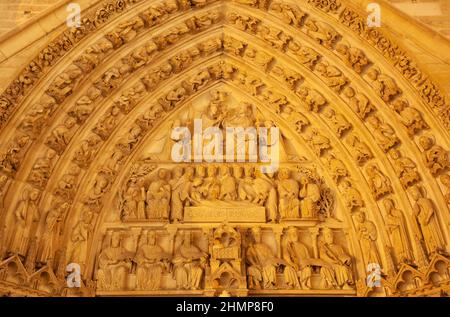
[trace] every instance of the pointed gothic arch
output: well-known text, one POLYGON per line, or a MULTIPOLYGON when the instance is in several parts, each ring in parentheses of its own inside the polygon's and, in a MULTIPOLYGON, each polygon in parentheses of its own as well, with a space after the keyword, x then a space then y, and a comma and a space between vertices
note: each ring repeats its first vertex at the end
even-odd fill
MULTIPOLYGON (((209 252, 203 240, 208 240, 221 221, 211 224, 187 221, 181 224, 152 219, 122 220, 120 205, 137 170, 148 169, 141 178, 144 191, 149 192, 149 183, 158 181, 155 172, 163 168, 172 172, 176 164, 168 162, 169 157, 144 154, 154 147, 155 139, 171 129, 170 122, 175 120, 188 124, 189 111, 204 112, 212 97, 207 96, 214 89, 226 90, 234 101, 249 102, 263 119, 280 128, 284 142, 291 144, 281 167, 315 174, 329 192, 334 203, 326 220, 281 219, 276 223, 235 223, 243 236, 250 227, 260 226, 274 255, 281 256, 281 238, 292 225, 300 230, 300 236, 312 258, 319 258, 326 248, 341 248, 342 255, 349 254, 352 265, 346 268, 354 283, 323 286, 320 281, 326 280, 326 271, 321 264, 311 265, 313 285, 299 284, 290 289, 283 273, 276 274, 277 289, 239 289, 238 294, 308 294, 308 287, 327 295, 368 295, 373 291, 366 287, 366 265, 377 258, 386 276, 386 289, 375 290, 377 294, 392 295, 399 291, 396 285, 406 271, 425 276, 438 257, 447 257, 449 236, 448 182, 441 180, 448 176, 449 121, 448 104, 431 75, 422 71, 404 48, 388 35, 388 29, 370 29, 364 23, 363 10, 347 1, 233 1, 134 1, 116 0, 98 4, 88 12, 81 28, 66 30, 45 47, 0 97, 2 107, 0 136, 6 141, 0 146, 1 168, 0 260, 7 266, 10 257, 24 262, 30 276, 44 272, 61 283, 55 294, 67 294, 64 278, 65 265, 72 262, 81 263, 85 294, 109 295, 114 294, 215 294, 218 290, 205 284, 210 268, 204 262, 198 284, 188 286, 199 290, 185 290, 161 267, 150 267, 161 275, 161 284, 155 288, 136 290, 136 259, 132 257, 116 273, 125 279, 118 282, 99 282, 99 269, 108 280, 109 249, 118 233, 128 237, 114 247, 136 253, 142 231, 157 230, 156 246, 176 259, 174 240, 186 231, 192 231, 196 251, 209 252), (316 238, 324 236, 325 228, 332 228, 337 240, 326 244, 316 238), (427 228, 416 217, 429 213, 432 228, 427 228), (13 233, 18 226, 25 239, 13 233), (357 221, 362 210, 367 218, 357 221)), ((439 292, 446 279, 433 288, 439 292)), ((245 279, 248 263, 241 268, 245 279)), ((167 152, 169 143, 160 142, 167 152)))

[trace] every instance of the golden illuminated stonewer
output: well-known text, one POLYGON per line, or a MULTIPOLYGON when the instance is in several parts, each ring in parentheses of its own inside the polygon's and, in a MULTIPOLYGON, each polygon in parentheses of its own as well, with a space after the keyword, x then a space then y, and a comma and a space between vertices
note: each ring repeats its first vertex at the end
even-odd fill
POLYGON ((368 0, 83 0, 55 2, 23 23, 0 34, 0 296, 107 296, 111 295, 182 296, 442 296, 450 293, 450 85, 450 44, 445 30, 432 30, 385 1, 379 1, 379 11, 367 12, 368 0), (70 1, 75 3, 74 11, 66 10, 70 1))

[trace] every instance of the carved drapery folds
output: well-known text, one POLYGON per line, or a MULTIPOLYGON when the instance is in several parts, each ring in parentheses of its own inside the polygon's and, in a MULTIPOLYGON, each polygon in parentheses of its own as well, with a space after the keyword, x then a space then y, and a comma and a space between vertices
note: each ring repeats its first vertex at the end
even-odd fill
POLYGON ((336 234, 342 242, 343 232, 325 227, 320 232, 286 225, 284 232, 259 227, 245 228, 223 224, 218 227, 200 230, 180 228, 168 231, 146 227, 129 230, 115 230, 111 229, 106 232, 98 258, 96 272, 97 287, 99 291, 109 293, 116 291, 177 291, 202 290, 219 293, 225 289, 233 294, 246 295, 249 291, 277 289, 283 290, 308 290, 353 289, 354 285, 353 261, 345 247, 337 242, 336 234))
MULTIPOLYGON (((333 216, 334 208, 334 198, 332 192, 323 181, 313 170, 306 168, 294 168, 282 167, 277 173, 265 174, 261 173, 258 165, 251 165, 227 164, 223 166, 198 164, 161 167, 154 165, 147 172, 145 168, 150 163, 144 163, 136 167, 117 195, 118 207, 117 213, 123 221, 184 222, 201 221, 196 216, 196 212, 207 212, 212 219, 220 220, 220 216, 216 215, 215 208, 222 208, 224 213, 245 207, 255 212, 255 219, 264 219, 270 222, 278 222, 301 219, 322 221, 333 216), (257 215, 261 214, 262 218, 257 215)), ((239 221, 231 218, 227 221, 239 221)))
MULTIPOLYGON (((163 295, 274 294, 369 295, 373 290, 366 287, 367 264, 380 264, 383 275, 384 295, 413 294, 434 294, 448 284, 448 231, 450 196, 448 144, 449 119, 448 104, 434 79, 425 74, 386 28, 371 28, 347 0, 319 1, 207 0, 121 1, 100 2, 84 13, 81 27, 68 29, 48 43, 0 96, 0 121, 2 141, 0 148, 0 294, 4 288, 3 281, 23 286, 20 291, 27 295, 112 294, 163 295), (186 126, 192 134, 195 119, 202 119, 204 129, 217 126, 222 133, 228 127, 279 128, 280 166, 272 173, 262 173, 261 162, 244 161, 194 162, 186 159, 176 164, 171 158, 172 146, 181 140, 171 137, 172 128, 186 126), (65 266, 70 263, 80 264, 83 285, 79 292, 64 287, 65 266)), ((274 147, 272 137, 259 140, 274 147)))

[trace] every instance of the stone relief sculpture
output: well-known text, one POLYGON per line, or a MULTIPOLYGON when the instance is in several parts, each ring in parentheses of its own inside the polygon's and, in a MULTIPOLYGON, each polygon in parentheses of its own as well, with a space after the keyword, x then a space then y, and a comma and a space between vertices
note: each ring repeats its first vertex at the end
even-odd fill
POLYGON ((260 20, 251 16, 245 15, 238 12, 233 11, 228 14, 227 18, 229 23, 232 23, 234 26, 243 31, 248 31, 252 33, 256 33, 258 24, 260 23, 260 20))
POLYGON ((410 187, 421 179, 421 178, 417 170, 417 166, 410 158, 406 157, 402 157, 400 151, 396 149, 392 149, 389 151, 389 155, 394 161, 394 168, 404 188, 410 187))
POLYGON ((282 31, 278 29, 275 28, 262 25, 259 30, 259 36, 273 47, 279 50, 284 50, 286 46, 289 42, 291 39, 291 37, 287 35, 282 31))
POLYGON ((389 101, 395 96, 401 92, 401 91, 393 79, 390 77, 381 73, 377 68, 371 68, 367 73, 368 78, 372 81, 373 88, 384 101, 389 101))
POLYGON ((263 173, 257 168, 250 166, 244 167, 234 164, 229 166, 225 165, 218 168, 214 165, 177 166, 172 169, 162 168, 155 173, 151 170, 140 175, 136 179, 133 175, 118 194, 118 206, 120 217, 123 221, 131 221, 137 219, 144 221, 159 221, 175 223, 186 221, 186 208, 192 211, 207 209, 213 217, 213 206, 231 210, 243 204, 249 208, 261 208, 265 210, 263 217, 269 222, 276 222, 288 219, 323 219, 330 217, 333 199, 328 188, 325 183, 308 169, 301 172, 282 167, 277 173, 263 173))
POLYGON ((45 186, 50 176, 54 159, 56 155, 56 151, 49 149, 44 157, 39 158, 35 163, 32 169, 28 178, 29 183, 35 186, 39 189, 44 189, 45 186))
POLYGON ((318 92, 316 90, 301 86, 297 91, 297 95, 299 95, 300 99, 304 101, 306 103, 307 107, 308 110, 316 112, 319 112, 323 105, 324 106, 327 102, 327 100, 318 92))
POLYGON ((169 217, 169 205, 171 193, 171 189, 166 179, 167 175, 167 171, 165 169, 161 169, 158 173, 158 179, 151 183, 146 194, 147 209, 146 212, 148 218, 151 219, 153 218, 167 220, 169 217))
POLYGON ((298 199, 299 187, 298 183, 290 177, 290 171, 285 169, 280 171, 279 176, 278 186, 279 200, 279 210, 281 218, 299 218, 300 199, 298 199))
POLYGON ((328 120, 333 131, 340 137, 348 130, 351 129, 352 126, 348 121, 342 114, 338 113, 332 108, 327 108, 324 113, 324 115, 328 120))
POLYGON ((319 43, 326 47, 331 48, 339 36, 339 34, 329 25, 323 22, 312 20, 314 19, 307 19, 305 22, 306 29, 306 34, 313 38, 319 43))
POLYGON ((127 274, 131 268, 131 255, 122 245, 123 237, 120 232, 108 232, 105 238, 105 245, 99 256, 99 268, 97 272, 97 286, 101 289, 105 289, 109 290, 125 288, 127 274))
POLYGON ((76 188, 77 182, 80 172, 80 168, 76 165, 72 164, 68 170, 66 174, 64 174, 58 182, 57 186, 54 191, 54 194, 59 197, 66 200, 72 200, 75 193, 74 192, 76 188))
POLYGON ((24 147, 29 143, 30 137, 26 135, 22 135, 24 136, 16 137, 8 146, 8 150, 0 154, 0 170, 9 175, 12 175, 16 173, 20 165, 21 159, 21 153, 24 147))
POLYGON ((293 109, 293 107, 289 105, 286 105, 283 110, 279 110, 278 112, 280 113, 281 117, 285 118, 288 122, 295 124, 296 131, 299 133, 302 133, 304 127, 310 125, 310 121, 304 115, 297 111, 293 109))
POLYGON ((93 101, 87 96, 83 96, 76 102, 72 109, 68 113, 68 115, 76 119, 76 123, 78 124, 82 124, 86 121, 87 117, 91 114, 94 108, 93 101))
POLYGON ((343 89, 343 93, 346 98, 348 98, 349 102, 349 103, 360 118, 365 119, 368 114, 375 110, 375 108, 370 102, 368 98, 363 94, 356 92, 354 88, 348 86, 343 89))
POLYGON ((322 266, 321 271, 326 288, 350 288, 354 284, 354 280, 352 270, 352 259, 340 244, 335 243, 333 230, 327 227, 322 229, 322 238, 319 242, 318 247, 320 260, 324 261, 326 264, 322 266))
POLYGON ((253 61, 256 65, 260 66, 266 71, 271 62, 274 60, 274 57, 267 54, 261 51, 251 48, 247 48, 245 52, 245 57, 248 58, 253 61))
POLYGON ((289 42, 288 46, 289 50, 293 53, 298 61, 302 64, 311 69, 316 65, 320 58, 320 54, 318 53, 313 49, 309 47, 301 45, 295 40, 289 42))
POLYGON ((306 178, 308 177, 304 177, 300 179, 301 187, 299 195, 302 199, 301 204, 301 218, 316 218, 318 211, 318 204, 321 198, 321 194, 319 185, 314 182, 316 181, 306 178))
POLYGON ((10 179, 5 175, 0 175, 0 208, 3 208, 4 202, 4 197, 6 192, 8 188, 10 179))
POLYGON ((328 64, 330 63, 326 62, 321 62, 316 65, 315 70, 322 76, 325 83, 332 89, 337 92, 339 92, 342 88, 344 86, 347 84, 348 80, 342 73, 339 69, 334 66, 328 64))
POLYGON ((93 160, 97 151, 101 145, 102 139, 96 134, 91 134, 88 138, 82 141, 72 161, 76 164, 81 168, 87 168, 93 160))
POLYGON ((92 233, 92 224, 93 216, 92 212, 88 211, 83 211, 81 218, 75 225, 72 230, 70 238, 72 242, 72 248, 70 256, 71 262, 83 264, 83 259, 87 251, 87 247, 88 239, 92 233))
POLYGON ((423 150, 423 160, 425 164, 430 170, 430 172, 434 175, 438 174, 449 166, 449 162, 448 155, 447 151, 440 146, 434 143, 434 141, 431 137, 425 136, 421 136, 419 139, 419 143, 423 150))
POLYGON ((172 261, 174 268, 174 276, 178 289, 199 289, 204 277, 204 267, 208 258, 208 254, 197 247, 193 242, 193 236, 191 232, 187 231, 183 235, 182 242, 178 249, 175 252, 172 261))
POLYGON ((428 129, 429 128, 428 124, 424 120, 422 115, 416 108, 409 106, 408 101, 404 99, 398 99, 393 102, 392 106, 399 115, 401 117, 401 121, 407 130, 408 134, 411 136, 415 135, 418 132, 424 129, 428 129))
POLYGON ((282 247, 283 259, 285 262, 284 276, 285 282, 288 287, 297 289, 300 288, 310 289, 312 287, 311 282, 311 277, 313 270, 314 259, 310 257, 307 247, 299 241, 298 232, 297 228, 293 227, 289 227, 286 232, 282 247))
POLYGON ((137 265, 136 272, 136 289, 148 290, 146 289, 155 290, 161 288, 161 283, 162 273, 168 270, 169 265, 170 255, 164 252, 162 248, 157 243, 157 235, 155 231, 149 231, 143 230, 140 237, 138 246, 134 261, 137 265))
POLYGON ((370 164, 372 165, 367 166, 366 171, 368 175, 369 186, 371 189, 372 193, 377 200, 387 194, 392 193, 393 191, 390 180, 382 173, 376 165, 370 164))
POLYGON ((370 62, 362 50, 343 43, 338 43, 336 46, 336 50, 341 57, 346 63, 348 66, 352 67, 355 72, 361 73, 364 69, 370 62))
POLYGON ((9 238, 9 243, 8 252, 11 254, 16 254, 24 258, 28 250, 28 246, 32 238, 32 227, 34 227, 39 218, 40 214, 38 207, 38 201, 40 194, 36 189, 25 189, 22 193, 22 198, 17 204, 14 215, 14 222, 15 230, 11 231, 11 235, 9 238))
POLYGON ((407 228, 404 216, 402 211, 397 208, 394 200, 387 198, 383 202, 386 213, 386 217, 385 220, 390 238, 397 260, 397 264, 403 263, 407 263, 411 261, 412 257, 411 247, 409 241, 409 237, 407 228))
POLYGON ((49 210, 45 218, 44 230, 43 232, 38 251, 37 262, 44 263, 50 263, 54 260, 55 246, 54 240, 57 235, 59 230, 58 226, 62 219, 69 206, 70 205, 66 202, 62 203, 59 203, 49 210))
POLYGON ((310 145, 313 149, 315 154, 320 157, 325 151, 331 148, 330 141, 327 137, 323 136, 316 128, 311 128, 310 132, 305 136, 305 138, 306 142, 310 144, 310 145))
POLYGON ((325 159, 329 169, 331 172, 333 180, 337 183, 338 183, 340 179, 349 176, 349 173, 347 168, 343 162, 341 160, 337 159, 335 154, 331 152, 330 152, 328 156, 325 159))
POLYGON ((356 161, 359 165, 362 165, 367 161, 373 157, 372 151, 370 149, 365 143, 360 141, 359 137, 351 133, 349 133, 345 141, 349 146, 352 150, 352 154, 356 161))
MULTIPOLYGON (((55 270, 59 282, 64 282, 64 267, 69 262, 81 264, 84 290, 90 288, 93 294, 122 295, 132 291, 146 295, 175 294, 188 295, 237 294, 244 295, 309 293, 350 295, 371 293, 360 284, 364 279, 358 264, 384 263, 390 283, 400 267, 433 273, 441 262, 447 265, 445 224, 449 190, 447 145, 441 135, 446 121, 445 99, 439 89, 383 30, 368 30, 364 20, 341 1, 304 1, 304 7, 277 1, 237 0, 218 10, 220 1, 196 0, 167 0, 134 10, 134 1, 95 5, 78 29, 67 30, 40 53, 0 97, 0 122, 6 139, 0 153, 0 210, 5 213, 0 222, 0 260, 18 259, 30 276, 37 270, 55 270), (166 158, 172 139, 157 156, 146 139, 157 129, 167 129, 166 121, 192 126, 192 117, 182 107, 201 113, 205 126, 233 126, 280 127, 283 140, 283 159, 277 172, 261 173, 258 164, 175 164, 166 158), (208 93, 228 85, 236 96, 212 93, 207 111, 199 110, 208 93), (81 52, 75 44, 102 25, 104 35, 89 37, 81 52), (336 110, 347 103, 362 122, 350 122, 349 112, 336 110), (397 190, 396 175, 404 190, 411 190, 409 197, 393 191, 391 180, 397 190), (130 12, 128 17, 111 26, 107 21, 123 12, 130 12), (370 100, 365 81, 382 98, 377 101, 370 100), (240 234, 250 229, 254 241, 247 243, 241 241, 240 234), (214 213, 214 222, 199 221, 203 213, 214 213), (413 162, 416 145, 423 154, 422 162, 413 162), (43 95, 31 90, 38 81, 43 95), (236 98, 236 107, 228 107, 230 96, 236 98), (183 46, 178 52, 168 52, 172 45, 183 46), (374 66, 384 56, 382 71, 374 66), (432 175, 419 175, 427 166, 432 175), (420 245, 412 253, 412 239, 420 245), (334 140, 343 141, 344 147, 334 145, 334 140), (383 151, 371 151, 377 143, 383 151), (106 233, 104 243, 95 242, 106 233), (415 90, 421 99, 411 99, 415 90), (392 163, 382 166, 372 161, 392 163), (439 176, 440 184, 430 181, 439 176), (303 145, 309 148, 303 157, 303 145), (129 52, 120 56, 118 49, 129 52), (354 82, 361 75, 364 81, 354 82)), ((0 261, 0 294, 3 289, 8 263, 0 261)), ((45 293, 33 279, 26 296, 45 293)), ((436 289, 435 275, 423 283, 436 289)))
POLYGON ((341 184, 341 189, 342 187, 343 194, 346 200, 346 205, 351 211, 355 208, 362 207, 364 206, 364 202, 361 195, 357 189, 353 187, 352 183, 348 180, 344 180, 341 184))
POLYGON ((366 266, 371 263, 377 263, 381 266, 381 260, 378 249, 377 245, 378 233, 377 229, 375 225, 371 220, 367 220, 365 211, 360 210, 355 215, 358 239, 359 239, 361 243, 361 248, 363 253, 364 259, 364 263, 366 266))
POLYGON ((70 135, 71 129, 75 126, 76 122, 72 117, 66 119, 64 124, 57 127, 53 130, 51 134, 47 139, 46 144, 57 153, 61 154, 70 141, 70 135))
POLYGON ((398 138, 395 133, 394 129, 389 125, 383 122, 382 120, 375 116, 370 116, 367 120, 370 125, 373 129, 373 134, 376 141, 385 152, 386 152, 400 142, 398 138))
POLYGON ((246 255, 248 267, 247 266, 248 285, 250 289, 268 289, 275 288, 277 283, 276 276, 276 268, 283 263, 281 259, 277 258, 272 250, 265 244, 261 242, 261 230, 258 226, 251 229, 251 237, 252 241, 247 248, 246 255))
POLYGON ((428 255, 429 256, 435 253, 443 251, 443 244, 441 236, 441 231, 434 204, 430 199, 426 197, 426 193, 423 188, 416 185, 410 188, 411 199, 412 198, 414 202, 413 215, 415 219, 416 228, 419 239, 423 244, 428 255))
POLYGON ((269 7, 269 11, 272 11, 276 15, 280 16, 285 23, 293 25, 298 27, 303 24, 303 19, 308 15, 296 6, 294 6, 281 2, 277 1, 271 3, 269 7))
POLYGON ((294 91, 296 90, 299 83, 299 82, 303 80, 303 76, 297 72, 290 69, 290 68, 279 66, 274 66, 271 71, 274 75, 278 77, 282 80, 288 84, 289 88, 290 89, 294 91))
POLYGON ((24 132, 31 137, 35 137, 39 135, 44 127, 47 123, 49 118, 53 111, 53 104, 42 104, 38 103, 33 106, 31 111, 27 114, 20 124, 20 129, 24 132))
POLYGON ((206 278, 207 283, 214 289, 222 290, 231 289, 244 289, 247 287, 246 274, 242 264, 242 258, 243 254, 242 249, 242 236, 239 230, 231 227, 223 223, 219 228, 215 229, 209 236, 209 245, 211 273, 209 277, 206 278))
POLYGON ((180 167, 173 170, 172 178, 169 184, 172 190, 171 197, 171 220, 175 222, 181 221, 183 218, 183 213, 184 205, 188 204, 190 197, 192 186, 192 179, 194 175, 194 168, 190 167, 185 168, 183 173, 183 168, 180 167))

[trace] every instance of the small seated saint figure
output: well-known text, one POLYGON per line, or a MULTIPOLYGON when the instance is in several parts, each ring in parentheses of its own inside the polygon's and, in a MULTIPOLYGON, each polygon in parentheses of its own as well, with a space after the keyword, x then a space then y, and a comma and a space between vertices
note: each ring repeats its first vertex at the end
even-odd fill
POLYGON ((329 228, 325 227, 322 231, 322 239, 319 240, 319 258, 329 265, 321 267, 321 275, 324 288, 330 288, 349 289, 352 284, 353 286, 353 278, 351 268, 351 257, 346 252, 343 247, 335 243, 333 231, 329 228))
POLYGON ((200 289, 206 263, 207 262, 208 254, 193 244, 193 233, 190 231, 184 231, 183 238, 181 245, 176 250, 172 260, 173 268, 173 276, 176 281, 176 285, 177 289, 191 289, 193 290, 200 289))
POLYGON ((272 289, 276 288, 277 281, 276 278, 276 268, 285 262, 284 261, 276 257, 274 253, 270 247, 262 242, 261 228, 255 227, 250 230, 253 239, 246 251, 248 283, 250 289, 272 289))
POLYGON ((156 236, 156 232, 152 230, 150 231, 144 230, 140 238, 139 245, 134 261, 137 265, 136 274, 136 285, 138 289, 149 290, 161 289, 161 280, 163 272, 168 269, 169 260, 169 256, 157 243, 156 236))

